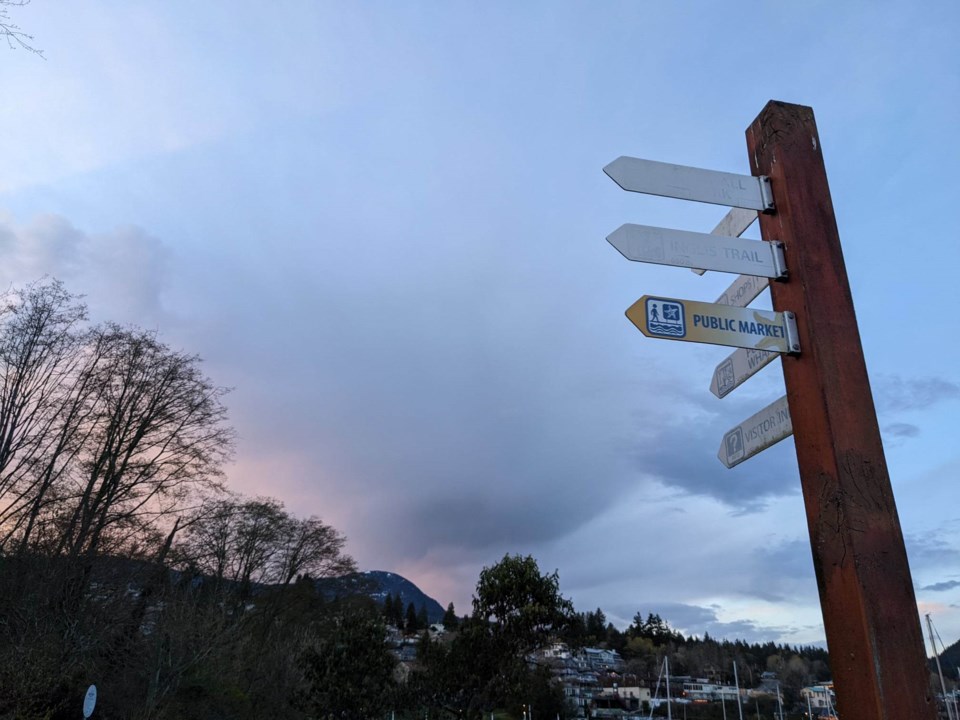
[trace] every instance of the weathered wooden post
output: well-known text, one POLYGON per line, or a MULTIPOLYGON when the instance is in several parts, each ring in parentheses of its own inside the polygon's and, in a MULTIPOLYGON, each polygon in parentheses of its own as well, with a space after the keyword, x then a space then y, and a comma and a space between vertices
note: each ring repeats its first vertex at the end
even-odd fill
POLYGON ((840 716, 846 720, 934 720, 937 710, 930 695, 923 640, 913 586, 883 450, 813 111, 808 107, 770 101, 746 132, 752 174, 769 176, 776 210, 759 216, 763 240, 783 242, 789 281, 770 283, 774 309, 795 311, 802 355, 781 355, 811 544, 840 716))

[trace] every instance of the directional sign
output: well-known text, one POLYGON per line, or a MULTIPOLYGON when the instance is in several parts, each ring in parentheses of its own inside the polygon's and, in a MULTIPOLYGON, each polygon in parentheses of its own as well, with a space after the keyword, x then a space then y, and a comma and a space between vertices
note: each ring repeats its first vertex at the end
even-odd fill
POLYGON ((735 207, 730 209, 724 217, 711 232, 711 234, 727 236, 740 237, 752 224, 758 218, 758 214, 755 210, 751 210, 735 207))
POLYGON ((747 307, 769 284, 768 279, 750 275, 740 275, 717 299, 717 304, 739 307, 747 307))
POLYGON ((793 431, 787 399, 784 395, 778 400, 725 433, 718 452, 718 458, 727 468, 731 468, 791 435, 793 431))
POLYGON ((710 391, 719 398, 724 397, 779 356, 777 352, 762 350, 740 348, 733 353, 716 367, 710 386, 710 391))
POLYGON ((768 178, 715 171, 622 156, 606 166, 603 171, 624 190, 767 212, 772 211, 774 206, 768 178))
POLYGON ((629 260, 734 273, 743 273, 772 278, 785 277, 782 245, 775 243, 663 228, 632 224, 624 224, 608 236, 607 240, 629 260))
MULTIPOLYGON (((710 235, 715 235, 733 237, 740 237, 758 217, 757 211, 751 210, 747 210, 740 208, 731 208, 730 210, 711 232, 710 235)), ((692 268, 692 271, 700 275, 705 273, 704 269, 692 268)))
POLYGON ((792 353, 798 353, 800 349, 793 313, 754 310, 686 300, 648 296, 643 296, 626 311, 627 317, 648 337, 705 343, 792 353))

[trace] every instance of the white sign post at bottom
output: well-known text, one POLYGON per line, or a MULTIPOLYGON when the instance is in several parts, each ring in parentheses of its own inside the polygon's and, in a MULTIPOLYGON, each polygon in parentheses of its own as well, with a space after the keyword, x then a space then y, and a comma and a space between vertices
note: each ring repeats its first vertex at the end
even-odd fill
POLYGON ((791 435, 793 431, 788 404, 787 397, 783 396, 778 400, 725 433, 718 452, 718 458, 727 468, 731 468, 791 435))
POLYGON ((85 696, 83 704, 83 717, 86 719, 91 717, 96 706, 97 694, 97 690, 95 685, 90 685, 85 696))

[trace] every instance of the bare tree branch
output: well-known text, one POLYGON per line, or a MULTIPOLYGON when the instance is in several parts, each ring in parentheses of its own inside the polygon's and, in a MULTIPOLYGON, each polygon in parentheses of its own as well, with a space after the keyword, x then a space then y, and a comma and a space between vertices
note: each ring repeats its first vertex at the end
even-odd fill
POLYGON ((22 7, 29 4, 32 0, 0 0, 0 36, 5 38, 9 48, 14 50, 20 48, 35 54, 43 58, 43 51, 33 46, 34 37, 26 33, 10 19, 10 7, 22 7))

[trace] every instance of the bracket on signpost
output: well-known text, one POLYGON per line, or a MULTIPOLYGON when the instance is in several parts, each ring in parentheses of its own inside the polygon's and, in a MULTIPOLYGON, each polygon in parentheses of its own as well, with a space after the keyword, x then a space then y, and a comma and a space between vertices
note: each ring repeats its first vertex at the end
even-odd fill
POLYGON ((801 350, 799 335, 797 328, 795 313, 788 311, 783 313, 783 322, 786 334, 788 354, 795 355, 799 355, 801 350))
POLYGON ((764 174, 756 178, 759 179, 761 196, 764 203, 764 206, 761 211, 766 214, 774 213, 775 207, 775 203, 770 178, 764 174))
POLYGON ((786 279, 788 274, 784 252, 784 246, 782 242, 774 241, 769 243, 771 247, 772 259, 777 274, 774 278, 775 280, 782 281, 786 279))

